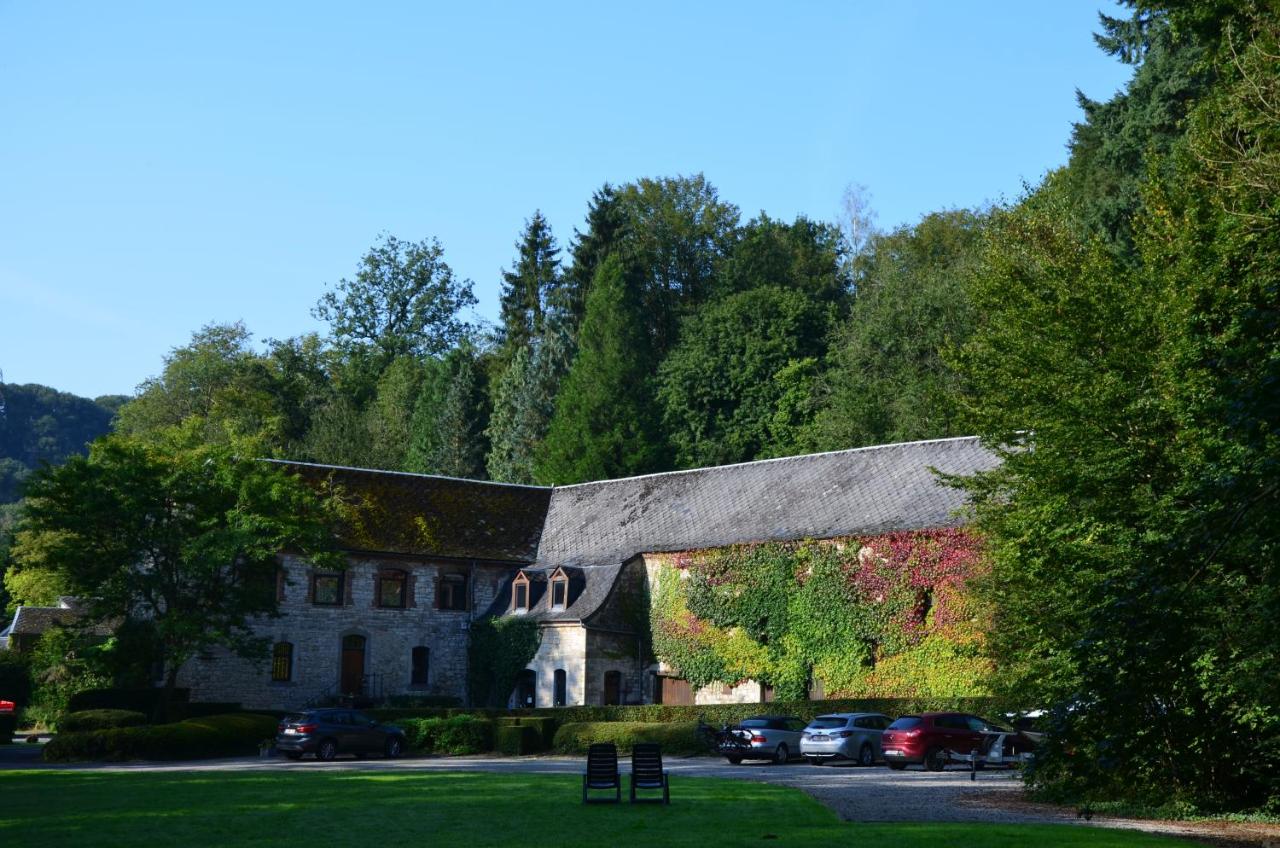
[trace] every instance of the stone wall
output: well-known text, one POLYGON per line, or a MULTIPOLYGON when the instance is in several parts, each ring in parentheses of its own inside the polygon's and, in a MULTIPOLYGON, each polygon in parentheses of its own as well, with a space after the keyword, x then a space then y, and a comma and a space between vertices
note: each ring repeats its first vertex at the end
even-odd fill
POLYGON ((279 605, 280 616, 259 621, 253 629, 272 643, 293 644, 292 675, 288 682, 272 682, 269 651, 258 663, 241 659, 222 649, 189 662, 180 672, 179 685, 191 688, 193 701, 239 701, 247 707, 288 710, 339 692, 342 670, 342 643, 345 636, 357 635, 365 638, 364 668, 369 691, 386 695, 432 694, 466 697, 468 631, 471 619, 490 606, 516 566, 352 557, 343 578, 343 604, 335 606, 316 605, 313 596, 312 569, 305 561, 285 555, 279 605), (404 608, 380 608, 376 599, 377 575, 386 568, 406 572, 407 598, 404 608), (468 575, 469 611, 437 610, 438 580, 447 574, 468 575), (412 685, 412 651, 419 646, 428 648, 428 677, 426 685, 412 685))
MULTIPOLYGON (((557 669, 564 670, 566 678, 566 705, 581 705, 585 703, 586 677, 587 631, 578 623, 543 624, 541 628, 541 640, 538 651, 527 667, 536 674, 536 693, 534 707, 549 707, 554 705, 554 676, 557 669)), ((511 705, 516 706, 513 699, 511 705)))

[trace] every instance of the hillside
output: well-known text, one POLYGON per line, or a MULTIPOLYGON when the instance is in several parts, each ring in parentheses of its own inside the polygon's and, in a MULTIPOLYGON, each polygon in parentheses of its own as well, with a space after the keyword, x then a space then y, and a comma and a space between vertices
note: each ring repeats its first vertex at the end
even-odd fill
POLYGON ((127 398, 118 394, 91 399, 81 397, 38 384, 0 384, 3 411, 0 415, 0 505, 18 500, 22 480, 44 461, 56 464, 73 453, 84 452, 87 443, 109 431, 114 414, 127 398))

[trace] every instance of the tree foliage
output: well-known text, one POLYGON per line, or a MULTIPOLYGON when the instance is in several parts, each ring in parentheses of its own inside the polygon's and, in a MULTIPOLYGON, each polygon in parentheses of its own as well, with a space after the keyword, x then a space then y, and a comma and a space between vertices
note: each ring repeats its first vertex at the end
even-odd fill
POLYGON ((475 303, 470 280, 456 281, 437 239, 409 243, 385 233, 362 259, 354 279, 343 278, 320 298, 312 314, 329 324, 335 341, 354 355, 370 356, 376 374, 396 358, 407 355, 438 355, 449 349, 467 330, 457 313, 475 303))
POLYGON ((318 562, 340 567, 340 557, 331 553, 332 504, 268 463, 236 457, 228 448, 203 446, 184 447, 191 434, 179 432, 166 447, 113 436, 96 441, 88 457, 75 457, 60 467, 41 470, 33 479, 14 547, 14 558, 22 568, 47 569, 61 575, 70 590, 85 601, 88 621, 117 623, 138 619, 150 620, 163 650, 171 688, 181 665, 200 651, 221 644, 245 656, 265 659, 265 649, 248 624, 251 617, 275 612, 277 557, 284 550, 298 551, 318 562))
POLYGON ((974 321, 967 280, 978 260, 986 215, 966 210, 928 214, 917 225, 871 236, 857 262, 856 293, 848 319, 838 327, 828 353, 824 403, 815 423, 820 447, 835 450, 883 443, 959 435, 955 414, 963 383, 942 356, 944 349, 965 342, 974 321))
MULTIPOLYGON (((1054 728, 1031 776, 1037 787, 1060 798, 1190 802, 1212 811, 1277 803, 1280 756, 1280 640, 1272 623, 1280 613, 1280 575, 1276 571, 1280 400, 1280 223, 1273 186, 1280 175, 1275 115, 1277 20, 1268 12, 1218 31, 1233 44, 1203 42, 1203 54, 1216 57, 1213 88, 1190 108, 1186 134, 1148 174, 1134 228, 1135 255, 1118 257, 1106 230, 1089 235, 1089 199, 1077 196, 1068 175, 1053 180, 1000 220, 974 294, 981 322, 958 360, 973 388, 969 418, 1005 464, 971 483, 994 554, 992 591, 1001 601, 992 643, 1006 684, 1057 707, 1054 728)), ((1204 7, 1178 3, 1168 17, 1176 32, 1181 16, 1204 7)))
POLYGON ((579 338, 579 351, 561 389, 546 439, 539 448, 535 466, 539 482, 561 484, 612 478, 652 471, 662 467, 664 447, 660 439, 651 385, 655 360, 651 340, 645 329, 643 308, 637 286, 625 276, 621 261, 611 256, 601 265, 592 285, 579 338))
POLYGON ((827 323, 823 308, 803 291, 764 286, 732 295, 704 307, 684 321, 681 340, 659 367, 657 396, 662 406, 664 431, 675 449, 676 464, 681 467, 709 466, 752 460, 772 453, 774 420, 788 386, 778 379, 780 372, 800 360, 820 354, 827 323))

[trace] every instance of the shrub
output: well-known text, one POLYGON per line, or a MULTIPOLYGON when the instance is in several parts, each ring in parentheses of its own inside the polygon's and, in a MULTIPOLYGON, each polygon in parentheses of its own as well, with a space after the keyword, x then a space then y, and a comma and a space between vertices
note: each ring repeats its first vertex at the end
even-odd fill
POLYGON ((167 722, 174 722, 214 715, 224 715, 240 712, 242 708, 240 702, 178 702, 169 705, 165 718, 167 722))
POLYGON ((64 733, 94 731, 143 725, 148 724, 148 717, 141 712, 125 710, 101 709, 67 713, 58 720, 58 731, 64 733))
POLYGON ((390 706, 397 709, 414 708, 453 708, 460 707, 462 703, 461 699, 455 696, 443 695, 398 695, 387 699, 390 706))
POLYGON ((621 753, 628 753, 634 744, 640 742, 658 743, 665 754, 697 754, 706 752, 706 746, 697 730, 697 722, 684 721, 680 722, 576 722, 563 724, 555 734, 554 747, 557 752, 569 754, 585 754, 589 746, 594 743, 613 742, 621 753))
POLYGON ((493 750, 493 722, 486 718, 461 715, 447 718, 411 719, 398 723, 404 729, 409 750, 422 753, 458 755, 479 753, 493 750))
MULTIPOLYGON (((78 692, 71 696, 68 705, 68 712, 104 709, 132 710, 153 716, 164 697, 164 690, 157 688, 143 688, 141 689, 95 689, 78 692)), ((175 688, 173 692, 172 703, 186 703, 189 699, 189 690, 184 688, 175 688)))
POLYGON ((275 717, 250 713, 238 713, 191 719, 178 723, 61 734, 44 747, 44 758, 49 761, 105 760, 118 761, 137 759, 166 760, 223 757, 254 753, 262 739, 274 736, 277 724, 275 717))
POLYGON ((542 743, 542 738, 536 726, 531 724, 499 724, 494 727, 495 749, 504 755, 515 756, 538 753, 545 749, 542 743))
POLYGON ((16 732, 17 726, 17 719, 15 714, 7 714, 0 714, 0 745, 9 744, 16 732))
POLYGON ((20 713, 29 702, 32 687, 30 666, 21 653, 6 650, 0 652, 0 700, 14 701, 16 709, 20 713))

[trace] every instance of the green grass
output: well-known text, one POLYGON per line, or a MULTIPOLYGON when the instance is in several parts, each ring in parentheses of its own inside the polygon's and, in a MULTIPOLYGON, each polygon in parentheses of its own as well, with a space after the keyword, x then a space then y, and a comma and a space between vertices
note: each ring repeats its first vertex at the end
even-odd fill
POLYGON ((754 783, 703 778, 674 779, 672 806, 580 805, 580 779, 574 776, 334 771, 318 769, 308 772, 260 772, 118 773, 75 771, 0 771, 0 844, 30 846, 264 846, 416 846, 663 846, 710 846, 756 844, 799 846, 855 845, 859 848, 930 846, 1062 846, 1086 848, 1122 848, 1186 844, 1138 833, 1072 826, 917 824, 847 824, 800 791, 754 783))

